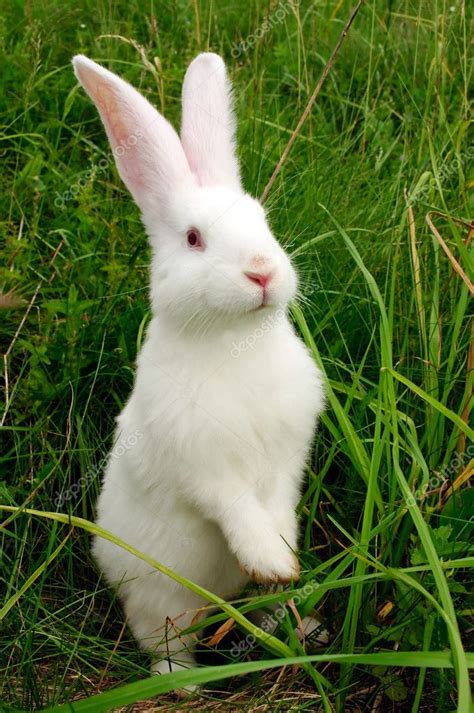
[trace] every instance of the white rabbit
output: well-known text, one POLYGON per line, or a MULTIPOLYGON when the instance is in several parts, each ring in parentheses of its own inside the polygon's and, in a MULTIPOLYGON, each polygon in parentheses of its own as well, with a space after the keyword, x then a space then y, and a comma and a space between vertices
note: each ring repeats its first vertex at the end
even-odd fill
MULTIPOLYGON (((120 448, 110 456, 98 505, 97 523, 187 578, 226 598, 236 594, 248 581, 285 582, 298 579, 296 504, 316 422, 324 404, 321 375, 287 318, 286 307, 297 291, 297 278, 289 259, 272 235, 261 204, 243 191, 234 146, 235 125, 225 64, 218 55, 203 52, 189 65, 183 85, 181 140, 170 124, 129 84, 81 54, 73 59, 76 75, 98 109, 109 138, 120 174, 138 205, 153 248, 151 283, 152 318, 138 359, 134 389, 118 420, 116 440, 120 448)), ((96 537, 93 552, 108 582, 119 585, 119 594, 132 630, 141 647, 152 652, 154 672, 165 672, 195 665, 190 638, 179 635, 207 602, 109 541, 96 537)))

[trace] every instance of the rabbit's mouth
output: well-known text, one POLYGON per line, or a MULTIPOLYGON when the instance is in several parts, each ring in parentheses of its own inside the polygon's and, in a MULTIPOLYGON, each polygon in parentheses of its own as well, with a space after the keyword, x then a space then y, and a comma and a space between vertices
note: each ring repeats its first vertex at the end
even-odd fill
POLYGON ((269 301, 268 295, 269 294, 265 293, 263 294, 261 303, 252 310, 253 311, 257 311, 257 312, 269 307, 272 307, 272 303, 273 302, 269 301))

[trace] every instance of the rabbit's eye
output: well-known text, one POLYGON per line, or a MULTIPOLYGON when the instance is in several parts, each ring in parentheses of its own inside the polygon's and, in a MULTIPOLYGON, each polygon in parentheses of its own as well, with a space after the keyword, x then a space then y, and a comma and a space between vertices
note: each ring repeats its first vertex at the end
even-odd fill
POLYGON ((190 228, 187 233, 187 240, 189 247, 196 249, 203 249, 204 246, 199 230, 194 228, 190 228))

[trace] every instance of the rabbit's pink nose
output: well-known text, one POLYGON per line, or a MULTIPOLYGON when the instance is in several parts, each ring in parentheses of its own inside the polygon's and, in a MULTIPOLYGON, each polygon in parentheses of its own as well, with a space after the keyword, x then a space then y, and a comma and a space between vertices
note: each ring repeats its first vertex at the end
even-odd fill
POLYGON ((265 289, 272 278, 272 274, 270 273, 265 274, 253 272, 243 272, 248 279, 264 288, 265 289))

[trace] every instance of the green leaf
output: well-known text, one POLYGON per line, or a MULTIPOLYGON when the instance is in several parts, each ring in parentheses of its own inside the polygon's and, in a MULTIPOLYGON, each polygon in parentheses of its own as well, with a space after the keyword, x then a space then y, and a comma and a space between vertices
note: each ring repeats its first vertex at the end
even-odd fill
POLYGON ((408 692, 406 686, 400 678, 396 678, 391 680, 384 690, 385 695, 391 700, 395 702, 400 702, 406 700, 408 692))

